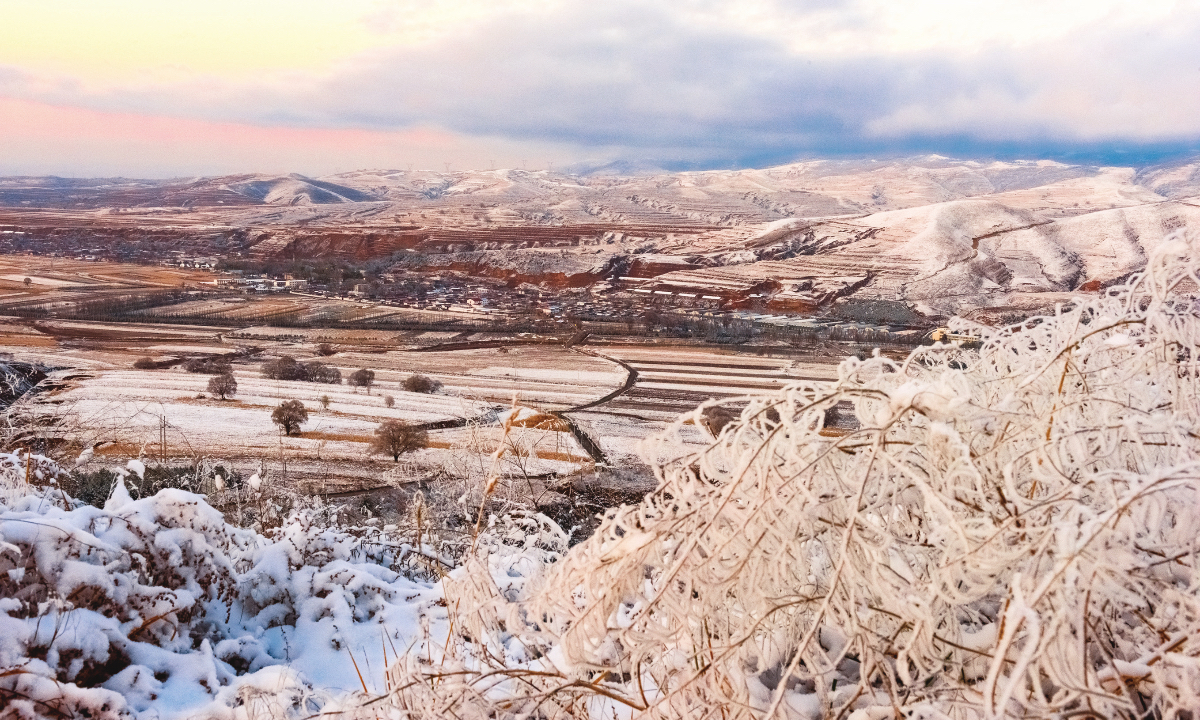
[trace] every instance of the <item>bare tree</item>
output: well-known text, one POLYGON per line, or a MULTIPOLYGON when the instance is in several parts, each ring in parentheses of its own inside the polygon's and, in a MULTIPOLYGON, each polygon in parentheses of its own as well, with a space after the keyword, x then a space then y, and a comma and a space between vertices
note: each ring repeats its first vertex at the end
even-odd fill
POLYGON ((369 394, 375 379, 375 372, 369 369, 361 368, 352 373, 349 378, 349 384, 355 388, 362 387, 367 388, 369 394))
POLYGON ((222 400, 237 393, 238 384, 234 376, 230 372, 213 376, 209 379, 207 386, 208 392, 217 396, 222 400))
POLYGON ((396 420, 386 420, 376 428, 371 447, 372 453, 383 453, 391 455, 397 463, 400 455, 426 447, 428 443, 428 433, 422 428, 396 420))
POLYGON ((272 413, 272 421, 280 427, 288 435, 299 431, 300 425, 308 421, 308 412, 302 403, 297 400, 288 400, 282 402, 272 413))

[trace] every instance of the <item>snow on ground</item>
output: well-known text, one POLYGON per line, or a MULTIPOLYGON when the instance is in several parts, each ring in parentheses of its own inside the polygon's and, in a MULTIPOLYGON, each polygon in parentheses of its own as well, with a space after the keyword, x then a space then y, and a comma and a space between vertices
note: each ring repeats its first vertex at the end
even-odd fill
POLYGON ((29 280, 31 284, 53 287, 79 287, 85 285, 82 283, 57 279, 33 275, 8 274, 4 275, 0 275, 0 279, 15 282, 24 283, 25 278, 29 280))
POLYGON ((201 354, 205 353, 217 355, 228 354, 232 354, 236 352, 236 348, 226 345, 195 345, 173 344, 157 344, 144 348, 149 351, 167 354, 201 354))
POLYGON ((146 445, 158 450, 160 417, 167 421, 168 452, 191 456, 199 452, 221 454, 229 457, 268 453, 277 454, 280 447, 306 455, 315 454, 320 443, 326 456, 361 457, 377 423, 389 419, 420 423, 479 417, 492 409, 489 404, 457 396, 393 391, 394 407, 386 407, 383 395, 355 392, 348 386, 265 379, 249 369, 237 368, 238 392, 233 400, 223 401, 206 396, 209 376, 172 370, 154 371, 103 371, 75 381, 68 390, 34 396, 26 406, 33 413, 59 418, 69 434, 86 444, 115 441, 135 448, 146 445), (309 411, 309 421, 302 426, 302 437, 281 437, 271 418, 272 410, 284 400, 300 400, 309 411), (330 397, 329 410, 322 409, 321 396, 330 397))
MULTIPOLYGON (((162 720, 187 717, 242 718, 247 710, 290 709, 304 715, 354 691, 384 692, 386 667, 405 653, 438 653, 436 638, 447 637, 439 586, 406 578, 417 550, 393 529, 339 528, 320 509, 298 510, 265 534, 229 525, 202 497, 174 489, 134 502, 120 485, 103 509, 76 505, 59 493, 24 486, 24 458, 0 454, 0 619, 0 702, 7 717, 89 717, 100 720, 128 717, 162 720)), ((33 458, 43 483, 58 472, 51 462, 33 458)))

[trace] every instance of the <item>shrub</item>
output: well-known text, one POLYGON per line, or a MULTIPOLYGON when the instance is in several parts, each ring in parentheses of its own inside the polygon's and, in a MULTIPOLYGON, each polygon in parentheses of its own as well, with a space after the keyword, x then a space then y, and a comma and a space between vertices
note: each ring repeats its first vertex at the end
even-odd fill
POLYGON ((443 384, 439 381, 433 378, 420 374, 412 374, 404 380, 402 385, 404 390, 411 392, 430 394, 436 392, 442 388, 443 384))
POLYGON ((152 358, 148 356, 143 356, 134 361, 133 366, 136 369, 140 369, 144 370, 149 369, 156 369, 158 366, 157 362, 152 358))
POLYGON ((476 555, 445 587, 465 611, 449 617, 463 639, 446 657, 473 659, 458 665, 412 662, 391 676, 398 706, 473 717, 609 715, 608 709, 659 718, 721 717, 731 720, 768 717, 1188 717, 1200 703, 1200 565, 1195 560, 1200 527, 1200 316, 1194 299, 1176 293, 1200 283, 1200 263, 1177 261, 1190 247, 1169 239, 1130 284, 1098 298, 1077 299, 1075 308, 997 331, 982 329, 979 349, 940 345, 915 349, 905 361, 848 358, 834 384, 800 381, 771 396, 740 399, 747 407, 704 448, 687 445, 683 418, 651 451, 660 485, 638 505, 609 510, 598 531, 559 561, 517 574, 538 579, 524 592, 492 582, 502 574, 492 547, 476 555), (827 411, 844 402, 853 410, 855 428, 826 434, 827 411))
POLYGON ((335 347, 329 343, 325 342, 318 345, 316 351, 318 355, 325 357, 334 355, 338 352, 335 347))
POLYGON ((361 368, 352 373, 349 378, 349 384, 355 388, 362 387, 367 388, 369 393, 375 379, 375 372, 369 369, 361 368))
POLYGON ((231 364, 228 358, 217 357, 215 358, 191 358, 185 361, 183 367, 188 373, 205 374, 211 374, 218 375, 231 373, 231 364))
MULTIPOLYGON (((233 527, 202 497, 174 489, 138 500, 116 495, 109 510, 78 506, 56 491, 24 485, 24 459, 0 453, 0 489, 11 488, 13 493, 0 493, 0 669, 0 718, 122 720, 144 717, 308 717, 333 704, 331 695, 311 690, 344 670, 331 653, 352 651, 363 664, 362 646, 372 645, 382 663, 381 641, 417 652, 431 651, 418 630, 438 593, 399 574, 436 580, 428 570, 440 560, 431 542, 415 549, 399 541, 405 537, 378 528, 338 526, 335 518, 352 516, 345 508, 306 498, 285 509, 285 498, 270 496, 253 522, 264 530, 233 527)), ((48 483, 58 470, 35 456, 36 476, 48 483)), ((234 504, 240 515, 261 492, 234 504)))
POLYGON ((224 400, 228 397, 236 394, 238 387, 235 377, 230 373, 213 376, 208 382, 207 387, 208 392, 215 395, 224 400))
MULTIPOLYGON (((134 473, 127 474, 124 481, 131 496, 135 499, 150 497, 165 489, 178 489, 197 493, 210 491, 212 487, 212 475, 195 466, 175 466, 147 465, 141 477, 134 473)), ((59 477, 58 486, 73 498, 95 507, 103 507, 114 487, 118 474, 110 469, 103 468, 90 472, 77 470, 59 477)), ((242 476, 235 470, 221 470, 222 478, 227 487, 238 488, 243 484, 242 476)))
POLYGON ((297 400, 288 400, 283 402, 272 411, 272 421, 279 426, 288 435, 299 431, 300 426, 308 420, 308 412, 302 403, 297 400))

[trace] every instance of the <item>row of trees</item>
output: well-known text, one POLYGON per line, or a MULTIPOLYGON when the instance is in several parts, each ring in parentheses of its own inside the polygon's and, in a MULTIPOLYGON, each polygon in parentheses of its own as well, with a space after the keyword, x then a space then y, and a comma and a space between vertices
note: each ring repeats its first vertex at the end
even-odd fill
MULTIPOLYGON (((371 445, 372 454, 380 453, 392 456, 394 461, 398 461, 400 455, 422 449, 428 445, 428 434, 424 428, 397 420, 385 420, 375 430, 371 445)), ((301 425, 308 421, 308 411, 299 400, 285 400, 272 411, 272 420, 287 436, 299 432, 301 425)))
MULTIPOLYGON (((263 364, 261 372, 263 376, 271 379, 304 381, 333 384, 339 384, 343 381, 341 371, 318 361, 301 363, 291 356, 282 356, 277 359, 263 364)), ((435 393, 443 387, 441 381, 416 373, 409 376, 401 383, 405 391, 421 393, 435 393)), ((369 395, 375 383, 376 371, 366 368, 360 368, 351 373, 346 380, 349 385, 356 388, 365 388, 369 395)))
MULTIPOLYGON (((301 363, 288 355, 263 364, 261 374, 268 379, 293 380, 331 384, 340 384, 342 380, 341 370, 317 361, 301 363)), ((185 361, 184 367, 188 372, 214 375, 208 382, 208 392, 224 400, 236 394, 237 384, 229 358, 193 358, 185 361)), ((444 386, 439 380, 415 372, 400 383, 405 391, 428 394, 438 392, 444 386)), ((369 395, 375 383, 376 373, 373 369, 361 368, 348 375, 347 383, 356 388, 366 388, 369 395)), ((135 369, 157 369, 169 363, 161 363, 150 357, 141 357, 132 364, 135 369)), ((390 395, 385 398, 386 407, 394 406, 394 399, 390 395)), ((327 408, 329 401, 328 396, 322 396, 322 405, 327 408)))

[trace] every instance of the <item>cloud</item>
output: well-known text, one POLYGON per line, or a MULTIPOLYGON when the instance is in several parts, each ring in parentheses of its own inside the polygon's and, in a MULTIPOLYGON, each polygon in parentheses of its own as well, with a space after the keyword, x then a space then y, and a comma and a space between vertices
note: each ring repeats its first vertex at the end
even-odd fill
MULTIPOLYGON (((1072 3, 980 2, 976 9, 932 0, 916 5, 849 0, 640 3, 612 0, 604 3, 528 2, 454 26, 453 3, 439 3, 437 32, 423 30, 422 42, 371 49, 320 72, 274 72, 250 79, 203 76, 180 81, 86 87, 69 79, 0 72, 0 93, 32 100, 104 110, 259 125, 394 132, 413 127, 439 127, 464 137, 489 138, 570 155, 559 160, 626 158, 696 166, 754 164, 812 155, 879 154, 933 151, 949 154, 1016 154, 1105 158, 1124 152, 1149 156, 1200 148, 1200 7, 1155 3, 1072 3)), ((403 16, 394 9, 368 19, 390 33, 403 16)))

